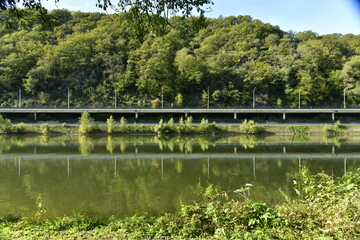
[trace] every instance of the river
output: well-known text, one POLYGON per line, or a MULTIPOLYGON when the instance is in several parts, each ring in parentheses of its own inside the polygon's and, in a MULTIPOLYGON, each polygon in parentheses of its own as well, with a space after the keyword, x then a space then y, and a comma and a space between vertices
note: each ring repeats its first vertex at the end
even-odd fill
POLYGON ((178 137, 160 138, 152 136, 115 136, 111 137, 97 136, 0 136, 0 215, 11 213, 30 217, 35 215, 37 198, 41 195, 43 205, 46 209, 46 216, 51 218, 80 213, 96 217, 129 216, 136 214, 145 214, 155 215, 165 212, 173 212, 179 209, 182 204, 190 204, 197 200, 202 189, 213 183, 228 192, 231 197, 275 204, 285 199, 279 190, 293 198, 293 176, 306 166, 312 173, 322 172, 339 177, 350 171, 360 167, 360 141, 352 139, 315 139, 303 137, 272 137, 264 138, 237 136, 199 137, 178 137), (247 187, 250 189, 240 194, 233 191, 247 187))

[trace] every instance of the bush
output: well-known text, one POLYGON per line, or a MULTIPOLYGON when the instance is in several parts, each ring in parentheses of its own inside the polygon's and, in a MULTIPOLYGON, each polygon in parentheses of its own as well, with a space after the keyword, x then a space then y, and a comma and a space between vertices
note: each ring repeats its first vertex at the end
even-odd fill
POLYGON ((5 118, 4 119, 2 115, 0 115, 0 133, 10 133, 12 132, 12 128, 11 121, 9 119, 5 118))
POLYGON ((94 119, 89 116, 91 115, 87 112, 83 112, 79 120, 80 125, 79 126, 79 133, 82 134, 87 134, 93 132, 95 128, 94 123, 94 119))
POLYGON ((114 132, 115 128, 116 121, 115 120, 112 115, 107 119, 106 124, 107 122, 107 132, 110 134, 114 132))
POLYGON ((341 134, 343 130, 343 129, 347 128, 345 126, 341 124, 340 120, 337 120, 334 125, 332 125, 324 126, 324 130, 326 134, 330 135, 334 135, 341 134))
POLYGON ((48 123, 43 123, 45 124, 40 125, 40 132, 45 135, 50 134, 52 130, 48 123))
POLYGON ((154 108, 158 108, 160 106, 161 102, 162 101, 158 98, 157 98, 151 101, 151 107, 154 108))
POLYGON ((122 132, 123 132, 123 133, 128 131, 127 122, 127 121, 125 117, 121 117, 120 122, 119 131, 122 132))
POLYGON ((209 124, 208 120, 203 118, 198 126, 198 130, 200 133, 207 134, 213 134, 217 132, 219 130, 218 127, 217 127, 215 122, 214 122, 210 124, 209 124))
POLYGON ((179 134, 184 133, 192 133, 193 131, 193 127, 192 123, 193 119, 190 115, 184 122, 184 120, 181 116, 181 119, 180 117, 179 124, 176 129, 179 134))
POLYGON ((251 120, 247 121, 246 118, 240 126, 240 132, 244 134, 258 134, 262 132, 260 131, 263 131, 262 127, 256 124, 254 120, 251 120))
POLYGON ((168 123, 164 122, 162 119, 159 121, 159 125, 155 126, 153 131, 159 135, 170 134, 176 133, 176 129, 174 124, 174 120, 171 118, 168 123))
POLYGON ((17 133, 22 134, 20 133, 25 133, 27 128, 26 124, 22 122, 23 123, 20 123, 14 126, 12 126, 12 128, 11 132, 13 133, 17 133))

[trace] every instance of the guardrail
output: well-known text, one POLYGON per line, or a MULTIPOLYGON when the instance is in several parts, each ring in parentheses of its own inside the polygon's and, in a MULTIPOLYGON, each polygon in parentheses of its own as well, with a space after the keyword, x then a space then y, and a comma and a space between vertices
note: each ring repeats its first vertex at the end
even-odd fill
POLYGON ((335 118, 335 114, 360 114, 360 108, 333 108, 329 107, 323 108, 266 108, 262 107, 258 108, 232 107, 232 108, 191 108, 187 107, 179 108, 102 108, 93 108, 89 107, 75 108, 42 107, 41 107, 34 108, 0 108, 0 114, 7 113, 23 113, 34 114, 36 120, 36 114, 42 113, 53 114, 61 114, 59 113, 67 114, 76 113, 80 114, 83 112, 95 113, 124 114, 134 114, 136 119, 141 114, 184 114, 186 118, 190 114, 233 114, 235 119, 237 119, 238 114, 282 114, 284 120, 287 114, 331 114, 333 121, 335 118))

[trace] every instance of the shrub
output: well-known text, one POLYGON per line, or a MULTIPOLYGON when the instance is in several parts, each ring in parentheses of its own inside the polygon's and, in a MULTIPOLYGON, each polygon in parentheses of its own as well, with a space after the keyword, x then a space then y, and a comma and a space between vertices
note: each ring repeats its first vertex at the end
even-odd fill
POLYGON ((246 134, 258 134, 263 130, 260 126, 256 124, 254 120, 251 120, 247 121, 246 118, 240 126, 240 132, 246 134))
POLYGON ((175 97, 175 106, 177 107, 181 107, 183 104, 183 97, 181 93, 177 93, 179 94, 175 97))
POLYGON ((198 130, 200 133, 207 134, 212 134, 217 132, 218 131, 218 127, 216 126, 215 122, 211 123, 210 125, 208 121, 208 120, 203 118, 198 126, 198 130))
POLYGON ((14 133, 24 133, 26 132, 26 128, 27 128, 26 124, 22 122, 23 123, 20 123, 14 126, 12 126, 12 128, 11 132, 14 133))
POLYGON ((112 115, 107 119, 106 124, 107 122, 107 132, 110 134, 114 132, 115 128, 116 121, 115 120, 112 115))
POLYGON ((340 120, 337 120, 334 125, 332 125, 324 126, 324 130, 326 134, 330 135, 334 135, 342 133, 343 129, 345 129, 345 126, 341 124, 340 120))
POLYGON ((171 134, 176 132, 176 129, 174 124, 174 120, 172 119, 170 119, 168 123, 164 122, 162 119, 159 121, 159 125, 155 126, 154 129, 155 133, 159 134, 157 135, 171 134))
POLYGON ((45 135, 49 134, 52 130, 48 123, 43 123, 45 124, 40 125, 40 132, 45 135))
POLYGON ((128 130, 127 127, 127 121, 125 117, 123 117, 125 116, 121 117, 120 122, 119 131, 122 132, 126 132, 128 130))
POLYGON ((4 119, 2 115, 0 115, 0 133, 11 133, 12 129, 11 121, 9 119, 5 118, 4 119))
POLYGON ((154 108, 158 108, 160 106, 161 102, 159 98, 157 98, 151 101, 151 107, 154 108))
POLYGON ((82 134, 87 134, 93 132, 95 128, 94 123, 94 119, 89 116, 91 115, 87 112, 83 112, 79 120, 80 125, 79 126, 79 133, 82 134))
POLYGON ((193 132, 193 128, 192 123, 193 119, 190 115, 184 122, 184 120, 181 116, 181 119, 180 117, 179 124, 176 129, 179 134, 184 133, 189 133, 193 132))

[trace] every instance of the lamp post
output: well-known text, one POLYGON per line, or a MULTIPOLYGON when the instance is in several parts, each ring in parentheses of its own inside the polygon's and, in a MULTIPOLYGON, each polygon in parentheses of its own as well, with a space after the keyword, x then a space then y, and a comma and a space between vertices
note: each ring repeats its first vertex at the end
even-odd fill
POLYGON ((209 102, 210 104, 209 97, 209 88, 208 86, 207 93, 207 107, 209 110, 209 102))
POLYGON ((161 96, 162 100, 161 98, 161 107, 163 110, 164 104, 163 92, 163 88, 162 86, 161 91, 162 91, 161 96))
POLYGON ((343 103, 345 109, 346 107, 346 88, 344 88, 343 99, 343 103))
POLYGON ((301 107, 301 97, 300 90, 299 88, 298 95, 298 102, 299 100, 298 105, 299 110, 301 107))
POLYGON ((254 87, 253 90, 253 109, 255 109, 255 93, 256 87, 254 87))
POLYGON ((19 102, 18 107, 21 108, 21 89, 22 88, 18 87, 19 91, 19 97, 18 95, 19 99, 19 102))
POLYGON ((68 86, 66 86, 67 90, 67 107, 69 110, 70 106, 70 91, 68 86))
POLYGON ((114 108, 117 108, 117 95, 116 88, 114 88, 114 108))

